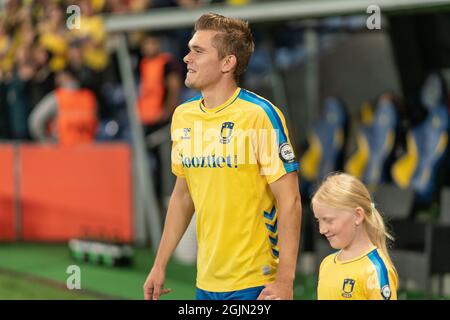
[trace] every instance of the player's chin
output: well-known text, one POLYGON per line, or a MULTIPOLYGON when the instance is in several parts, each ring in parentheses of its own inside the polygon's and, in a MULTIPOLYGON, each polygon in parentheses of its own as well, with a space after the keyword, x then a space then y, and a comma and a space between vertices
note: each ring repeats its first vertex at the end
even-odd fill
POLYGON ((330 238, 332 239, 327 239, 330 245, 333 249, 337 249, 338 250, 343 248, 343 247, 340 242, 335 240, 337 239, 330 238))
POLYGON ((185 81, 185 83, 186 87, 190 89, 197 90, 199 90, 198 86, 194 85, 196 84, 194 83, 193 82, 188 80, 187 78, 185 81))
POLYGON ((338 249, 335 244, 332 243, 334 242, 329 241, 329 245, 334 249, 338 249))

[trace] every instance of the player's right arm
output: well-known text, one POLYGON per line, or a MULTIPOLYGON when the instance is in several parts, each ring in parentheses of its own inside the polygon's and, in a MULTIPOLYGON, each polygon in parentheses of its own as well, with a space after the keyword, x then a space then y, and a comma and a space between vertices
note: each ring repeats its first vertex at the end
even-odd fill
POLYGON ((165 274, 167 265, 171 256, 188 226, 192 218, 195 209, 185 178, 177 177, 176 183, 170 199, 163 232, 157 255, 152 268, 144 284, 144 296, 145 300, 158 300, 161 295, 170 292, 170 289, 164 289, 165 274))

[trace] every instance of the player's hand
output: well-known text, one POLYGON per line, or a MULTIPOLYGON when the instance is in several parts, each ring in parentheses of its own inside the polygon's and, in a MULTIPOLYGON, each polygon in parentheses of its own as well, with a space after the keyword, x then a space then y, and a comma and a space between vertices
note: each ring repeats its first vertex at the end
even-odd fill
POLYGON ((171 292, 171 289, 164 289, 165 274, 165 270, 160 269, 156 268, 152 268, 145 282, 143 287, 144 293, 144 300, 159 300, 160 296, 171 292))
POLYGON ((257 299, 260 300, 292 300, 293 298, 293 285, 289 283, 284 283, 274 281, 276 282, 270 283, 265 285, 265 287, 261 292, 257 299))

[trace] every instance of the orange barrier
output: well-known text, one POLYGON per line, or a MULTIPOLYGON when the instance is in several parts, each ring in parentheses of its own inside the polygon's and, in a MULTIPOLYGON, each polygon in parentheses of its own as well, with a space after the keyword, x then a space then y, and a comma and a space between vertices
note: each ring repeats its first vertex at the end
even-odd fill
POLYGON ((125 144, 100 144, 72 147, 24 145, 20 147, 21 167, 21 179, 20 186, 22 210, 22 238, 27 241, 65 241, 73 237, 99 237, 111 240, 115 239, 128 242, 132 241, 133 230, 132 205, 131 160, 129 146, 125 144))
POLYGON ((15 223, 14 200, 14 151, 12 145, 1 144, 0 147, 0 240, 15 240, 15 223))

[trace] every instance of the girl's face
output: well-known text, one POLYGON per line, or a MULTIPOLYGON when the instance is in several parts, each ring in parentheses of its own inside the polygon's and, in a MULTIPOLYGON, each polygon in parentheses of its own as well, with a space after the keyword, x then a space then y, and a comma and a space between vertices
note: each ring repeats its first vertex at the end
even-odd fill
POLYGON ((360 222, 357 215, 354 210, 338 209, 325 206, 320 204, 314 203, 313 206, 314 215, 319 225, 319 232, 327 238, 332 248, 337 249, 343 249, 349 246, 352 242, 356 235, 357 229, 356 227, 360 222))

